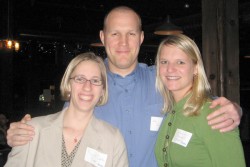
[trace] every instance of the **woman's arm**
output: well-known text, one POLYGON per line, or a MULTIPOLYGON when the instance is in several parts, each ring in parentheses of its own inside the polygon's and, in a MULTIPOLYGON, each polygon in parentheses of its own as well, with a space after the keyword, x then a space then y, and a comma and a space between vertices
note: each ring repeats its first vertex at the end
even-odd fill
MULTIPOLYGON (((237 128, 229 132, 223 133, 222 133, 218 130, 214 130, 203 121, 199 122, 201 124, 199 133, 200 133, 202 138, 211 158, 213 166, 216 167, 226 166, 229 167, 236 167, 234 166, 241 167, 245 167, 245 163, 244 154, 239 134, 239 129, 237 128)), ((203 110, 202 112, 209 112, 203 110)), ((207 110, 211 110, 209 109, 207 108, 207 110)))

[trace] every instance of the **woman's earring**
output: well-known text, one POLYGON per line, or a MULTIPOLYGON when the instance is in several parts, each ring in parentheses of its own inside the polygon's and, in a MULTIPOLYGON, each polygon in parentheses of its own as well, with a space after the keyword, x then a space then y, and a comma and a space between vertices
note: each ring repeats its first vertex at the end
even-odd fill
POLYGON ((99 99, 99 102, 101 102, 103 98, 103 97, 102 95, 99 99))

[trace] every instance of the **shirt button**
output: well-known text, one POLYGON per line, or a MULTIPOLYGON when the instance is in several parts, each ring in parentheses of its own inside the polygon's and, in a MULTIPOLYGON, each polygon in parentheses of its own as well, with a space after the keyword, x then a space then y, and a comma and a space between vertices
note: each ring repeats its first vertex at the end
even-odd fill
POLYGON ((166 152, 166 148, 163 148, 162 151, 165 152, 166 152))
POLYGON ((164 167, 168 167, 168 164, 166 163, 164 163, 164 167))
POLYGON ((173 124, 170 122, 169 121, 168 126, 171 126, 173 124))
POLYGON ((175 114, 175 111, 173 109, 172 114, 175 114))
POLYGON ((169 139, 169 135, 166 135, 166 139, 169 139))

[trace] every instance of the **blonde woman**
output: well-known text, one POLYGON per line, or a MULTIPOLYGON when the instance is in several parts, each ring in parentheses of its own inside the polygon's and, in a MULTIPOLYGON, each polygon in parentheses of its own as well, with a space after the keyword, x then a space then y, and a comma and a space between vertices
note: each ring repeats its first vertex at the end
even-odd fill
POLYGON ((171 35, 162 41, 158 49, 156 60, 157 72, 156 87, 162 95, 164 99, 164 112, 168 115, 161 125, 155 147, 155 153, 159 167, 241 167, 245 166, 243 151, 238 129, 225 133, 221 133, 217 130, 212 130, 210 126, 207 124, 206 117, 215 109, 210 109, 209 107, 212 100, 210 97, 210 86, 205 73, 199 49, 192 39, 182 34, 180 35, 171 35))
POLYGON ((5 167, 60 167, 58 166, 67 167, 128 167, 128 162, 126 148, 123 138, 119 130, 104 122, 96 118, 93 114, 94 108, 98 105, 104 105, 107 101, 108 96, 107 87, 107 76, 105 66, 101 58, 95 56, 95 54, 89 52, 78 55, 70 62, 66 70, 62 79, 60 88, 63 99, 69 101, 69 106, 62 111, 54 114, 35 118, 30 121, 29 124, 35 127, 35 132, 36 134, 33 139, 29 144, 22 146, 14 147, 10 153, 5 167))

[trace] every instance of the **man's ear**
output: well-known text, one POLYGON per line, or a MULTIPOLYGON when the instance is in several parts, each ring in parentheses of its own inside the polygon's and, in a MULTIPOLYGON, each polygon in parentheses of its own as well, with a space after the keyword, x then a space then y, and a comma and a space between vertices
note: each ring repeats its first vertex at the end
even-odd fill
POLYGON ((105 45, 104 42, 104 34, 103 30, 100 30, 99 35, 101 41, 103 45, 105 45))
POLYGON ((142 31, 141 34, 141 43, 140 43, 141 45, 144 40, 144 31, 142 31))

